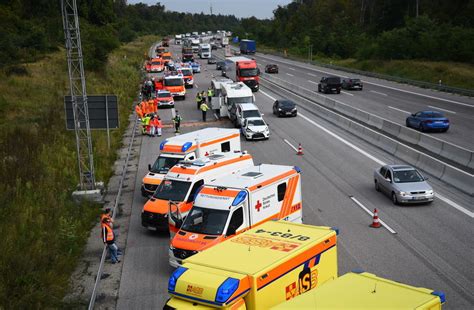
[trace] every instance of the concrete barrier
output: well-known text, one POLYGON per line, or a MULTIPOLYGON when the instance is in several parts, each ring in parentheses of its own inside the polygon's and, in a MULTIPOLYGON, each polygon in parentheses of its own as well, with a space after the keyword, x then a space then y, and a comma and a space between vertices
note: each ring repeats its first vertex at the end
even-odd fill
POLYGON ((418 143, 419 146, 424 148, 436 154, 440 154, 442 150, 444 142, 438 139, 437 139, 425 134, 420 134, 420 139, 418 143))
POLYGON ((363 133, 366 138, 363 138, 373 144, 378 146, 380 137, 381 135, 378 133, 366 127, 363 127, 363 133))
POLYGON ((469 163, 468 162, 468 167, 474 169, 474 153, 471 153, 471 159, 469 163))
POLYGON ((369 124, 379 129, 382 129, 383 125, 383 119, 372 114, 369 115, 368 124, 369 124))
POLYGON ((435 160, 431 157, 427 155, 421 153, 419 157, 418 162, 416 166, 422 170, 423 170, 439 179, 443 176, 445 168, 445 164, 439 161, 435 160))
POLYGON ((378 147, 384 150, 388 153, 393 155, 396 152, 397 146, 399 143, 396 141, 383 135, 380 135, 378 140, 377 145, 378 147))
POLYGON ((400 131, 397 137, 403 141, 413 144, 417 145, 420 139, 420 134, 419 132, 412 129, 406 127, 400 126, 400 131))
POLYGON ((367 124, 369 120, 369 114, 367 112, 360 110, 356 109, 356 113, 355 113, 354 117, 360 121, 367 124))
POLYGON ((461 171, 450 166, 446 165, 444 173, 441 179, 447 183, 471 196, 474 196, 474 176, 461 171))
POLYGON ((390 121, 384 120, 383 119, 382 131, 383 131, 392 135, 396 137, 399 135, 400 130, 401 126, 397 124, 390 121))
POLYGON ((444 157, 452 160, 460 164, 467 166, 471 160, 472 152, 466 149, 461 148, 459 147, 445 142, 444 144, 443 142, 443 147, 441 152, 440 155, 444 157))
POLYGON ((412 165, 416 166, 418 162, 421 153, 411 148, 399 143, 394 154, 397 157, 411 164, 412 165))

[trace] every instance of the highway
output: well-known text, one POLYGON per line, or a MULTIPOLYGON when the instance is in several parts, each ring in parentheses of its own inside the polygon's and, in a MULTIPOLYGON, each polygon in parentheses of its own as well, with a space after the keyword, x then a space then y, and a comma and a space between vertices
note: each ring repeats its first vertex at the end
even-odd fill
MULTIPOLYGON (((338 227, 341 231, 338 239, 339 275, 357 268, 404 283, 444 291, 447 297, 446 309, 466 309, 474 307, 474 244, 471 239, 474 234, 474 208, 473 199, 433 177, 429 181, 437 192, 448 200, 437 199, 432 205, 409 206, 394 206, 389 198, 374 190, 372 174, 382 163, 403 163, 392 156, 315 115, 308 102, 297 102, 299 115, 295 118, 278 118, 271 114, 274 99, 284 97, 285 93, 273 88, 262 87, 255 95, 256 101, 270 127, 271 137, 266 141, 248 142, 242 139, 243 149, 252 154, 256 163, 266 163, 296 165, 302 168, 303 207, 304 223, 338 227), (361 206, 371 210, 378 207, 380 218, 388 225, 392 232, 385 228, 375 229, 369 227, 372 218, 361 206), (300 142, 304 149, 304 156, 296 156, 294 149, 300 142)), ((153 162, 159 151, 159 143, 165 138, 175 134, 167 127, 162 138, 142 137, 140 158, 126 245, 122 245, 125 249, 117 305, 117 309, 155 309, 163 306, 167 298, 167 282, 172 269, 168 264, 169 236, 151 232, 142 227, 140 217, 145 200, 140 194, 141 178, 146 174, 148 164, 153 162)), ((345 94, 335 95, 340 100, 362 108, 404 121, 403 114, 397 110, 387 109, 388 104, 398 109, 410 111, 420 109, 426 104, 456 111, 452 118, 456 125, 445 135, 453 138, 452 142, 470 148, 474 143, 471 138, 474 130, 468 119, 473 118, 471 99, 433 92, 383 81, 375 81, 380 84, 467 104, 461 105, 394 90, 366 83, 362 92, 350 92, 353 96, 345 94), (466 134, 456 134, 462 128, 466 134)), ((318 87, 309 81, 318 81, 321 75, 316 68, 301 69, 287 59, 280 59, 280 77, 312 89, 318 87)), ((183 133, 202 128, 206 125, 199 122, 200 113, 196 108, 194 99, 197 89, 189 90, 186 101, 177 101, 176 105, 184 119, 183 133)), ((205 60, 201 60, 202 73, 194 75, 199 91, 208 87, 212 75, 220 75, 213 65, 207 65, 205 60)), ((266 61, 275 61, 276 57, 257 54, 256 57, 263 70, 266 61)), ((169 120, 172 114, 168 110, 160 113, 162 119, 169 120)), ((172 54, 180 56, 177 46, 171 46, 172 54)), ((221 122, 212 126, 231 126, 230 122, 221 122)))

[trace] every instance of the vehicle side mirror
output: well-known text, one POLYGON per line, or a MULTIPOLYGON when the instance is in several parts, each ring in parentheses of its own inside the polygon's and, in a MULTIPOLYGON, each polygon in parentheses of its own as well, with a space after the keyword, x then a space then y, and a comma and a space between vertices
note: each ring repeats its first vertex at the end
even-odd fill
POLYGON ((265 114, 261 113, 262 118, 265 114))
POLYGON ((386 181, 391 183, 392 182, 390 178, 385 178, 386 181))
POLYGON ((148 163, 148 170, 151 171, 151 167, 152 168, 150 163, 149 165, 148 163))
POLYGON ((415 117, 415 116, 414 112, 413 114, 410 115, 414 117, 415 117))
POLYGON ((260 76, 261 72, 259 68, 257 68, 257 75, 260 76))

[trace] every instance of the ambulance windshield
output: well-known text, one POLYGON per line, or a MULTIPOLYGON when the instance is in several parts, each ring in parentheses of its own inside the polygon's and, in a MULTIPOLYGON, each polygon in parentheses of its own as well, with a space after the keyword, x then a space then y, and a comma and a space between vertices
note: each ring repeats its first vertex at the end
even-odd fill
POLYGON ((151 172, 153 173, 166 174, 169 170, 171 168, 179 162, 179 161, 183 159, 184 158, 179 158, 169 157, 159 156, 157 160, 155 162, 150 171, 151 172))
POLYGON ((199 206, 193 206, 191 210, 185 220, 181 228, 181 230, 189 232, 210 235, 223 235, 225 226, 229 214, 229 210, 219 210, 197 207, 199 206))
POLYGON ((153 195, 154 198, 162 200, 167 200, 176 201, 180 202, 185 200, 187 194, 191 184, 191 182, 187 182, 172 180, 166 180, 166 179, 161 182, 159 186, 153 195))

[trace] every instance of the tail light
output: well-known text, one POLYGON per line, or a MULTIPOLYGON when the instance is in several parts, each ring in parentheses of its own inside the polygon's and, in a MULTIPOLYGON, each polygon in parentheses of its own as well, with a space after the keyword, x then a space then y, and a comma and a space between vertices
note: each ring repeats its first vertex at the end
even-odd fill
POLYGON ((424 122, 424 123, 429 124, 433 123, 433 121, 431 120, 427 120, 425 121, 424 122))

